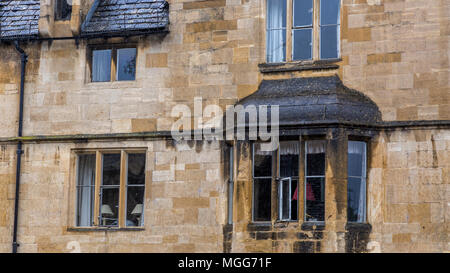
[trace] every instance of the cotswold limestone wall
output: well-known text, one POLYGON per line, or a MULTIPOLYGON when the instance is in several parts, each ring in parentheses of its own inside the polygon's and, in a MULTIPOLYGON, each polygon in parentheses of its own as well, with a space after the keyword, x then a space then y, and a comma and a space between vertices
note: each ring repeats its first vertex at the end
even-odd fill
POLYGON ((449 202, 450 198, 450 131, 446 130, 432 129, 434 130, 421 130, 384 132, 375 140, 371 165, 368 182, 368 218, 372 226, 371 240, 379 242, 383 252, 450 252, 449 230, 450 218, 449 202))
POLYGON ((450 31, 448 22, 450 14, 450 2, 443 0, 343 0, 342 21, 342 74, 344 83, 351 87, 363 92, 371 97, 381 109, 384 120, 419 120, 450 119, 449 52, 450 31))
MULTIPOLYGON (((93 142, 88 144, 56 143, 26 144, 23 162, 19 225, 20 252, 68 252, 76 250, 74 246, 79 244, 81 252, 222 252, 222 226, 225 220, 226 197, 224 183, 221 178, 221 148, 219 142, 186 142, 178 143, 162 140, 151 141, 93 142), (117 147, 138 147, 147 149, 147 167, 146 176, 149 177, 145 193, 144 230, 136 231, 75 231, 71 230, 75 225, 75 157, 71 149, 78 148, 108 148, 117 147)), ((0 213, 0 252, 10 252, 13 221, 14 185, 14 172, 15 146, 2 145, 0 156, 0 213)))

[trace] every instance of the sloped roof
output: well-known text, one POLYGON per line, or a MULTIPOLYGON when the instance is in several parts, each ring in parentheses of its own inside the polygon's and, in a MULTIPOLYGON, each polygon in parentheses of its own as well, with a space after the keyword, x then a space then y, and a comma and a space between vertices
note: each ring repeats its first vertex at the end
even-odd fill
POLYGON ((0 39, 6 40, 19 39, 27 39, 39 36, 38 35, 38 23, 40 12, 40 4, 39 0, 22 0, 18 1, 0 0, 0 39))
POLYGON ((88 36, 100 34, 112 34, 123 33, 127 35, 137 33, 146 33, 165 29, 169 22, 169 9, 167 1, 163 0, 99 0, 92 6, 91 17, 89 13, 82 27, 82 36, 88 36))
MULTIPOLYGON (((381 113, 375 103, 368 97, 362 93, 344 86, 338 76, 323 77, 299 78, 276 80, 263 80, 256 92, 242 99, 237 104, 245 107, 249 105, 253 105, 257 107, 261 105, 279 105, 279 125, 284 126, 318 124, 341 123, 364 124, 375 124, 381 121, 381 113)), ((270 122, 270 107, 269 107, 268 122, 270 122)), ((246 125, 255 126, 250 124, 246 125)))

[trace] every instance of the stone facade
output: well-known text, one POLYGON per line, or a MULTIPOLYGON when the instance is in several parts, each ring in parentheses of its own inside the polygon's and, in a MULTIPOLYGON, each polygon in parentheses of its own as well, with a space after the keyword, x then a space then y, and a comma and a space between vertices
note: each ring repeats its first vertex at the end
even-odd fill
MULTIPOLYGON (((443 0, 342 0, 341 19, 341 59, 334 66, 287 71, 263 72, 258 65, 265 62, 265 0, 170 0, 170 31, 166 36, 158 34, 142 37, 76 40, 32 41, 21 44, 28 56, 25 87, 24 120, 24 152, 22 164, 18 238, 21 252, 69 252, 73 250, 71 241, 79 242, 81 252, 377 252, 450 252, 449 232, 450 216, 450 136, 449 33, 450 2, 443 0), (174 105, 183 104, 193 108, 195 97, 202 97, 203 106, 215 104, 225 107, 255 92, 263 79, 326 76, 338 74, 345 85, 369 96, 379 107, 384 121, 442 121, 445 125, 425 126, 414 124, 400 128, 378 127, 369 142, 368 189, 368 229, 351 228, 336 215, 324 228, 305 227, 302 222, 261 226, 251 224, 251 157, 248 143, 240 143, 234 201, 234 226, 226 226, 227 206, 227 185, 223 178, 223 142, 193 141, 176 142, 167 137, 148 134, 141 137, 130 134, 168 131, 176 119, 171 114, 174 105), (145 205, 145 224, 143 230, 81 230, 74 227, 75 184, 75 149, 140 147, 147 150, 147 177, 145 205), (89 45, 106 43, 132 44, 137 46, 136 80, 131 82, 91 83, 86 69, 89 45), (84 135, 86 142, 73 135, 84 135)), ((0 43, 0 107, 3 117, 0 121, 0 252, 10 252, 14 212, 16 145, 20 74, 20 57, 11 44, 0 43)), ((74 11, 83 15, 63 24, 41 19, 39 23, 40 31, 47 37, 77 35, 78 27, 93 1, 74 1, 74 11)), ((46 1, 41 1, 41 12, 53 14, 46 1)))

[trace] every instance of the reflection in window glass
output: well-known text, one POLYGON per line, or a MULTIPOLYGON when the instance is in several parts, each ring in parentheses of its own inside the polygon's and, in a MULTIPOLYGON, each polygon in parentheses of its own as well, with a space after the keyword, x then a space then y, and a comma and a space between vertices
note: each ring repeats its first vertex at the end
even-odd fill
POLYGON ((71 19, 72 7, 72 0, 56 0, 55 7, 55 20, 69 20, 71 19))
POLYGON ((136 48, 123 48, 117 50, 117 80, 120 81, 135 80, 136 62, 136 48))
POLYGON ((364 222, 366 219, 366 143, 357 141, 348 141, 348 177, 347 214, 349 222, 364 222))
POLYGON ((286 1, 272 0, 267 0, 267 27, 266 31, 267 35, 267 62, 284 62, 286 58, 286 1))
POLYGON ((272 174, 272 156, 273 152, 269 151, 261 151, 261 144, 257 143, 253 145, 253 215, 253 221, 271 221, 271 196, 272 174))
POLYGON ((127 215, 126 226, 142 226, 143 222, 143 210, 145 187, 145 175, 146 157, 145 153, 137 153, 133 154, 129 153, 128 156, 128 163, 127 165, 128 169, 127 174, 127 210, 126 208, 127 215))
POLYGON ((92 81, 95 82, 106 82, 111 80, 111 50, 107 49, 109 50, 93 50, 92 55, 92 81))
POLYGON ((280 180, 278 189, 279 195, 279 220, 298 220, 298 188, 299 154, 299 141, 282 141, 280 144, 279 153, 280 169, 279 169, 281 180, 280 180))
POLYGON ((340 25, 340 0, 321 0, 320 21, 320 55, 321 59, 330 59, 339 57, 340 25))
POLYGON ((315 140, 306 142, 306 159, 305 166, 306 170, 305 181, 306 179, 305 188, 305 221, 324 221, 325 203, 325 146, 326 142, 315 140))
POLYGON ((78 156, 78 163, 77 186, 77 215, 76 226, 92 226, 93 222, 94 204, 95 180, 95 172, 96 154, 85 154, 78 156))
POLYGON ((118 216, 120 185, 120 162, 121 154, 103 154, 103 168, 102 175, 101 196, 100 219, 100 224, 104 226, 118 226, 118 216))

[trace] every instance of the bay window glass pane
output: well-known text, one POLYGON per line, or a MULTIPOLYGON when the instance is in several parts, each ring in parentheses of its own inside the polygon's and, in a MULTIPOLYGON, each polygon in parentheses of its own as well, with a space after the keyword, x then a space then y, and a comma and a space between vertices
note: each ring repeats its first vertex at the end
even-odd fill
POLYGON ((365 184, 361 178, 349 177, 348 180, 348 194, 347 198, 348 198, 347 214, 349 222, 361 222, 365 221, 365 184))
POLYGON ((284 62, 286 59, 285 53, 286 51, 286 32, 283 28, 282 30, 268 30, 267 33, 267 62, 274 63, 280 62, 284 62))
POLYGON ((338 58, 339 56, 338 46, 339 42, 339 26, 335 25, 333 26, 321 26, 320 31, 320 51, 321 59, 327 59, 338 58))
POLYGON ((92 226, 93 222, 94 204, 95 180, 95 170, 96 154, 87 154, 85 155, 79 155, 78 158, 77 188, 77 213, 76 226, 92 226))
POLYGON ((286 19, 286 1, 274 0, 267 0, 267 19, 266 17, 267 25, 266 31, 267 39, 267 62, 282 62, 286 60, 286 19))
POLYGON ((254 177, 271 177, 272 175, 272 154, 274 154, 270 151, 262 151, 261 149, 261 145, 258 143, 254 145, 253 170, 254 177))
POLYGON ((280 218, 283 220, 290 220, 290 216, 291 194, 290 190, 291 190, 291 182, 290 178, 285 180, 281 180, 280 183, 280 189, 279 187, 280 195, 280 218))
POLYGON ((136 48, 125 48, 121 49, 117 49, 117 80, 120 81, 135 80, 136 62, 136 48))
POLYGON ((365 142, 355 141, 348 141, 348 183, 347 196, 348 200, 347 209, 348 222, 364 222, 366 219, 366 158, 367 148, 365 142))
POLYGON ((326 141, 318 141, 308 141, 306 144, 306 176, 325 176, 325 147, 326 141))
POLYGON ((109 50, 93 50, 92 55, 92 81, 95 82, 106 82, 111 80, 111 50, 107 49, 109 50))
POLYGON ((295 27, 308 26, 312 26, 313 22, 313 0, 294 0, 293 3, 293 26, 295 27))
POLYGON ((340 1, 342 0, 321 0, 320 13, 320 24, 323 25, 333 25, 340 24, 340 1))
POLYGON ((271 184, 272 178, 267 178, 265 179, 254 179, 253 188, 253 221, 271 221, 271 184))
POLYGON ((297 29, 293 30, 293 60, 307 60, 312 59, 312 30, 311 28, 308 28, 304 29, 297 29))
POLYGON ((305 198, 305 221, 324 221, 325 203, 325 150, 326 142, 321 140, 306 141, 306 160, 305 164, 306 168, 305 198))
POLYGON ((325 203, 324 197, 325 191, 325 179, 322 177, 311 177, 306 179, 306 188, 305 193, 306 206, 305 221, 324 221, 325 203))

